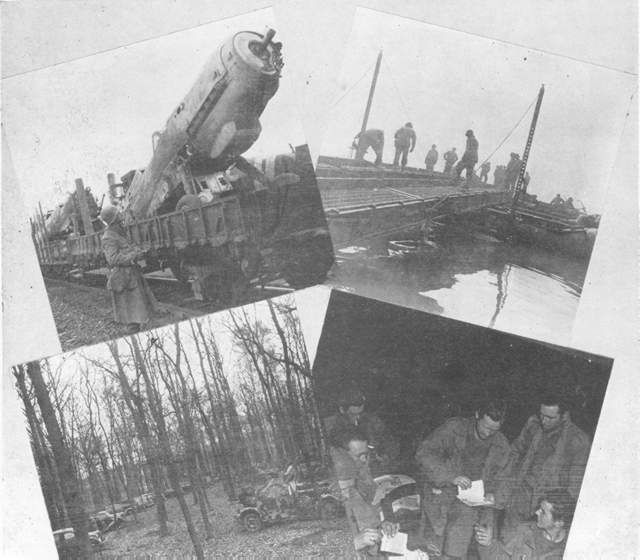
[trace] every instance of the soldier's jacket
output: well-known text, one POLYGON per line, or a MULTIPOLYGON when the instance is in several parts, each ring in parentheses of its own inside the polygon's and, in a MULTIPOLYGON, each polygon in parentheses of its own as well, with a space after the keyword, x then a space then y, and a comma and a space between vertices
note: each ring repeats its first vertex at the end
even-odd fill
POLYGON ((473 136, 467 138, 466 144, 466 148, 461 161, 469 163, 476 163, 478 160, 478 152, 479 144, 477 139, 473 136))
POLYGON ((394 136, 395 142, 395 146, 400 147, 409 147, 414 148, 416 141, 416 134, 413 128, 407 127, 402 127, 397 130, 394 136))
POLYGON ((356 135, 355 139, 362 141, 367 142, 373 145, 384 144, 384 131, 377 129, 368 129, 363 132, 356 135))
POLYGON ((537 527, 535 523, 524 523, 519 525, 514 536, 508 542, 504 543, 494 540, 489 547, 478 546, 481 560, 562 560, 566 539, 560 543, 553 543, 545 539, 542 530, 537 527))
POLYGON ((112 270, 109 275, 107 283, 107 288, 112 291, 117 293, 126 290, 134 290, 137 285, 137 279, 135 273, 137 266, 132 261, 141 253, 136 246, 130 243, 128 239, 112 227, 108 227, 105 231, 102 237, 102 247, 107 263, 112 270))
POLYGON ((455 163, 458 159, 458 156, 456 152, 451 151, 447 151, 444 156, 444 160, 447 162, 451 164, 455 163))
MULTIPOLYGON (((420 445, 416 454, 416 458, 428 482, 435 487, 441 487, 447 485, 456 476, 465 474, 461 472, 462 452, 465 448, 467 435, 475 425, 475 417, 466 418, 456 417, 448 420, 429 435, 420 445)), ((491 436, 491 446, 483 470, 483 481, 487 492, 492 492, 500 474, 507 464, 509 457, 509 447, 508 440, 500 431, 491 436)))
MULTIPOLYGON (((590 449, 590 441, 588 436, 568 419, 562 426, 560 435, 552 453, 542 464, 539 472, 534 473, 534 479, 532 503, 536 503, 544 491, 554 488, 565 488, 577 500, 584 473, 590 449)), ((505 502, 514 489, 523 482, 539 448, 543 441, 543 429, 537 416, 532 416, 528 420, 520 434, 512 443, 507 474, 501 482, 501 487, 496 498, 497 503, 505 502)))
POLYGON ((348 521, 354 534, 367 528, 376 528, 380 523, 380 507, 373 504, 377 486, 371 475, 368 465, 354 460, 344 448, 338 447, 331 447, 330 452, 334 470, 340 490, 341 498, 344 503, 348 521))
POLYGON ((512 158, 507 165, 506 170, 506 174, 508 178, 512 179, 517 177, 520 171, 522 164, 522 160, 514 158, 512 158))
MULTIPOLYGON (((425 478, 423 508, 424 514, 429 520, 436 534, 442 536, 446 526, 449 509, 456 498, 457 488, 450 482, 454 477, 465 474, 462 470, 462 453, 465 448, 469 431, 475 429, 475 417, 467 418, 456 417, 448 420, 429 435, 420 445, 416 454, 416 459, 425 478)), ((491 436, 491 446, 483 468, 482 477, 485 487, 485 492, 494 492, 500 481, 500 477, 509 459, 509 442, 502 433, 498 432, 491 436)))
POLYGON ((431 163, 435 164, 437 162, 438 158, 438 153, 436 150, 432 149, 430 150, 429 150, 425 158, 425 163, 431 163))

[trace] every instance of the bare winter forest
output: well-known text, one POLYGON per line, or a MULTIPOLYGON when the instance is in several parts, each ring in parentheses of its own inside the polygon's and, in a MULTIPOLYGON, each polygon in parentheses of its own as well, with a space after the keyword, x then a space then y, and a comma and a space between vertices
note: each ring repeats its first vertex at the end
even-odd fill
MULTIPOLYGON (((158 543, 186 530, 190 545, 181 553, 203 559, 219 537, 222 526, 228 535, 234 502, 245 485, 262 482, 268 472, 283 471, 291 462, 322 463, 325 452, 320 419, 315 403, 311 369, 293 299, 289 296, 151 331, 13 368, 28 424, 30 439, 53 531, 73 527, 74 534, 60 554, 67 557, 87 557, 100 548, 100 555, 119 555, 136 549, 122 545, 127 539, 113 536, 131 532, 142 523, 145 530, 137 538, 153 536, 158 543), (97 548, 95 529, 113 533, 97 548)), ((145 553, 164 550, 161 543, 144 549, 145 553)))

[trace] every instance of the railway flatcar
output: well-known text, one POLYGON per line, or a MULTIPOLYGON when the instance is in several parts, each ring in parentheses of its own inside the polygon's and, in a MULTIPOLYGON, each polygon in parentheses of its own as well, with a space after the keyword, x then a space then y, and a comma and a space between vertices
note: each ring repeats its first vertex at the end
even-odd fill
MULTIPOLYGON (((133 170, 122 176, 120 204, 129 236, 146 251, 147 271, 169 268, 177 279, 191 284, 195 297, 207 300, 235 301, 252 279, 264 274, 280 275, 295 289, 323 282, 333 261, 333 250, 307 146, 292 147, 290 153, 249 161, 242 156, 257 140, 261 132, 260 116, 278 89, 283 62, 280 43, 273 43, 274 31, 270 29, 263 34, 247 31, 237 33, 224 42, 210 57, 194 85, 172 113, 162 130, 152 134, 153 155, 146 168, 133 170)), ((81 236, 73 232, 64 239, 53 240, 38 234, 38 226, 35 222, 33 229, 39 260, 45 274, 65 274, 105 266, 100 231, 81 236)), ((112 176, 109 181, 110 192, 117 191, 112 176)))

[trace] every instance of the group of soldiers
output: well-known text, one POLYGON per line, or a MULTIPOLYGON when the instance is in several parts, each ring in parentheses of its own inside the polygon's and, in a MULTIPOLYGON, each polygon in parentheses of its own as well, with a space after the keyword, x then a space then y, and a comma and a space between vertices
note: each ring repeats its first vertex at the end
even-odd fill
POLYGON ((574 202, 572 197, 568 197, 566 200, 558 193, 550 202, 551 205, 557 208, 568 210, 575 210, 574 202))
MULTIPOLYGON (((478 161, 478 153, 479 143, 472 130, 467 130, 465 134, 466 138, 465 150, 460 160, 454 146, 443 155, 444 164, 443 173, 459 179, 463 171, 467 171, 465 176, 468 184, 474 174, 474 169, 478 161)), ((353 141, 353 146, 356 150, 355 160, 363 160, 367 151, 370 147, 375 154, 375 165, 381 165, 384 146, 384 131, 379 129, 368 129, 357 134, 353 141)), ((395 151, 393 166, 400 166, 403 170, 406 166, 409 153, 414 151, 416 143, 416 134, 411 122, 407 122, 404 126, 398 129, 394 135, 394 145, 395 151)), ((513 191, 523 163, 518 154, 511 152, 509 163, 505 166, 498 166, 494 172, 494 184, 498 186, 502 185, 505 190, 513 191)), ((427 153, 424 161, 427 172, 434 172, 439 156, 437 145, 433 144, 427 153)), ((480 166, 480 181, 487 183, 491 165, 491 161, 484 161, 480 166)), ((530 177, 527 171, 523 179, 523 187, 526 192, 530 177)))
MULTIPOLYGON (((567 403, 560 394, 551 392, 538 400, 538 413, 527 420, 518 437, 510 444, 501 431, 507 412, 507 405, 502 399, 489 398, 477 408, 473 417, 451 417, 428 435, 418 446, 415 458, 423 485, 420 534, 409 535, 408 549, 425 550, 428 554, 445 559, 465 559, 471 546, 475 547, 480 560, 503 559, 561 559, 590 450, 590 438, 572 422, 567 403), (457 498, 458 492, 481 480, 484 485, 484 502, 479 506, 468 505, 457 498)), ((394 535, 399 527, 390 520, 381 522, 381 505, 373 501, 377 489, 372 475, 391 469, 398 447, 380 419, 374 414, 365 411, 365 397, 359 389, 346 389, 341 394, 338 413, 325 422, 329 438, 331 457, 356 547, 366 555, 376 556, 382 535, 394 535)))
MULTIPOLYGON (((454 147, 444 155, 445 164, 444 173, 454 173, 458 179, 463 171, 467 171, 466 177, 469 179, 478 160, 478 142, 472 130, 466 130, 466 148, 462 157, 458 162, 458 156, 454 147)), ((384 146, 384 131, 379 129, 368 129, 356 134, 352 146, 356 149, 355 160, 363 160, 367 151, 370 147, 375 153, 375 165, 381 165, 384 146)), ((399 166, 403 169, 406 167, 409 153, 414 151, 416 143, 416 134, 411 122, 407 122, 394 133, 394 145, 395 151, 393 166, 399 166)), ((438 159, 437 146, 433 144, 425 159, 425 163, 427 171, 433 171, 438 159)))

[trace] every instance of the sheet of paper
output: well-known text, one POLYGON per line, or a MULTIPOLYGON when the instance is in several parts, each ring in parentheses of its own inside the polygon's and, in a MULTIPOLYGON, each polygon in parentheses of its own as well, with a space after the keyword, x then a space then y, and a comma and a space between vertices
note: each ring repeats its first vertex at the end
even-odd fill
POLYGON ((394 537, 388 537, 383 534, 380 546, 380 551, 383 552, 395 554, 401 554, 403 555, 407 553, 407 547, 408 534, 401 532, 397 532, 394 537))
POLYGON ((458 486, 458 499, 469 505, 480 505, 485 503, 484 493, 484 485, 483 480, 477 480, 471 482, 471 487, 467 489, 462 489, 458 486))

